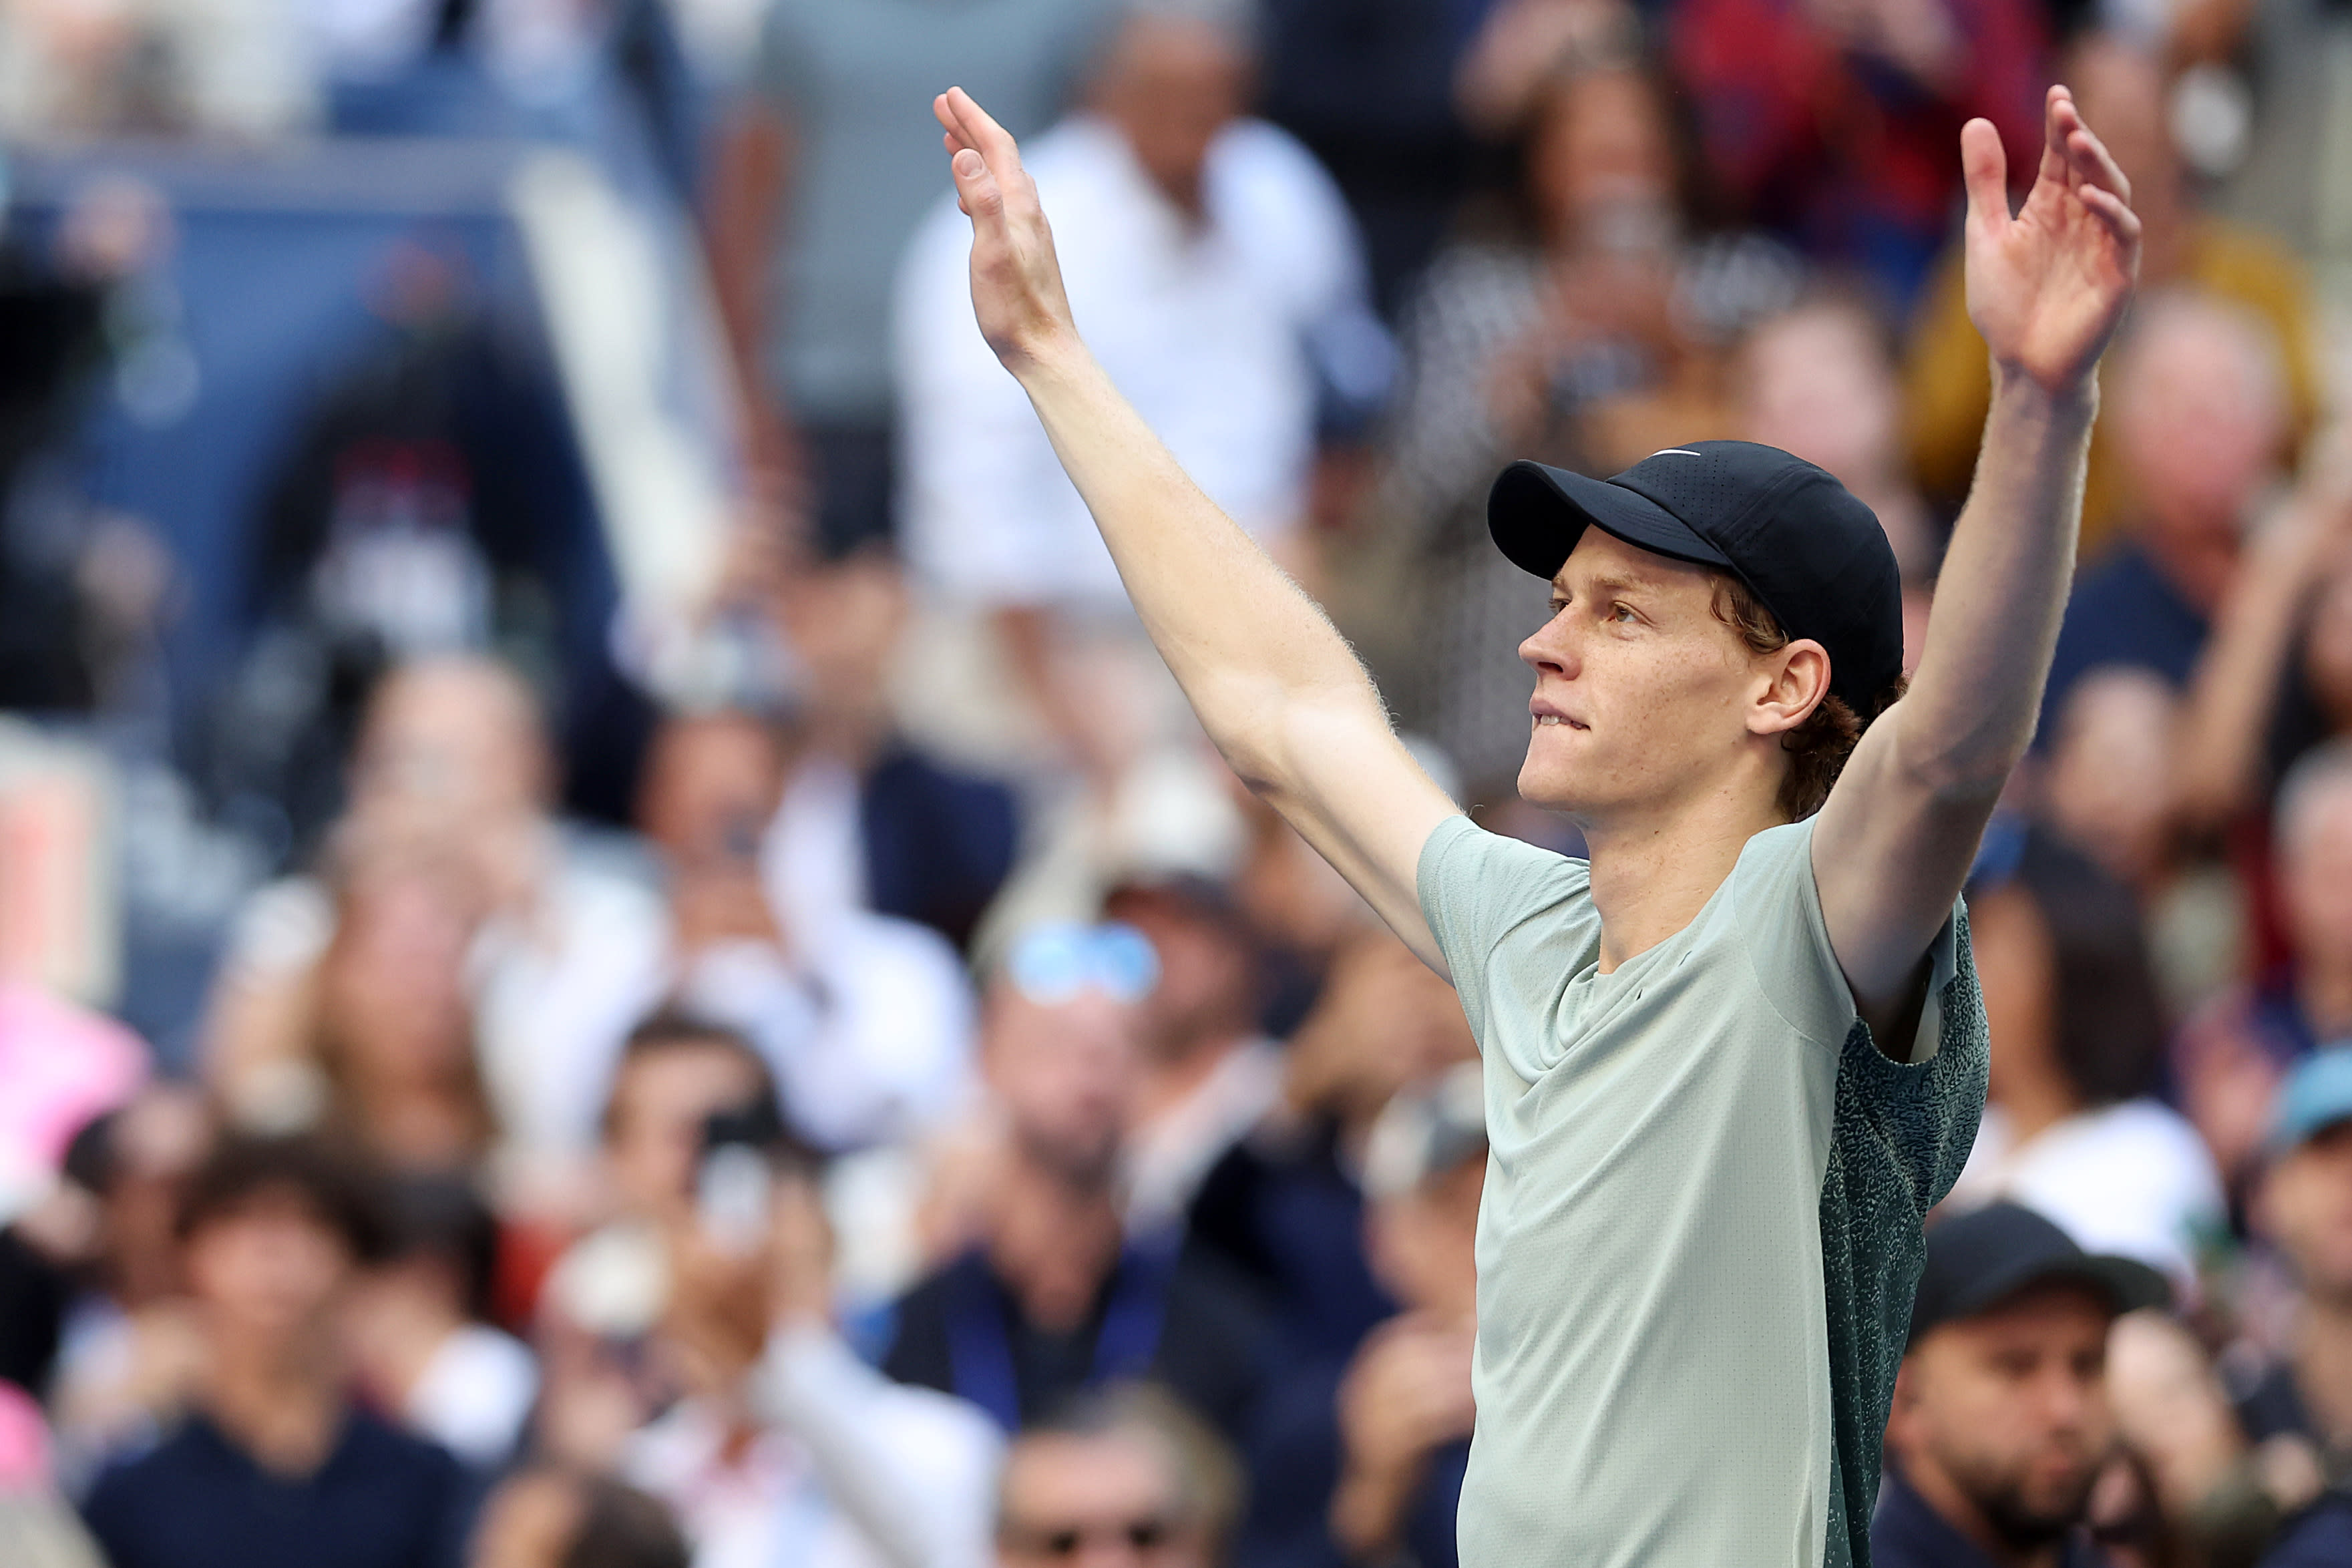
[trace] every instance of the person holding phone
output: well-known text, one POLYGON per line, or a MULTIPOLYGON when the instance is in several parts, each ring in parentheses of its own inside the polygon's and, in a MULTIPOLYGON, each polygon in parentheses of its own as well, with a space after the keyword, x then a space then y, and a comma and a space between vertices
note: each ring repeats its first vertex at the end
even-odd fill
POLYGON ((1983 1102, 1987 1037, 1958 897, 1987 819, 2031 737, 2073 563, 2096 365, 2133 290, 2140 234, 2125 180, 2062 86, 2050 89, 2035 184, 2012 215, 2000 135, 1981 119, 1963 128, 1969 294, 1997 384, 1973 497, 1956 525, 1917 671, 1906 696, 1896 562, 1876 519, 1830 474, 1769 447, 1711 441, 1666 447, 1608 481, 1518 462, 1494 484, 1488 526, 1507 558, 1550 584, 1550 612, 1519 647, 1535 679, 1520 794, 1576 821, 1590 848, 1580 861, 1481 831, 1413 761, 1362 668, 1317 605, 1193 485, 1090 356, 1066 306, 1048 226, 1013 139, 960 89, 935 100, 960 205, 972 220, 971 288, 980 332, 1022 385, 1097 523, 1139 617, 1223 754, 1458 992, 1484 1054, 1490 1157, 1478 1232, 1477 1420, 1457 1521, 1465 1563, 1865 1563, 1883 1431, 1923 1251, 1922 1217, 1960 1170, 1983 1102))
POLYGON ((670 915, 672 952, 650 988, 632 998, 638 1016, 668 1000, 739 1030, 759 1048, 782 1087, 797 1134, 831 1152, 847 1152, 917 1133, 960 1104, 971 1078, 971 1000, 960 962, 944 938, 915 922, 847 907, 824 912, 786 907, 764 875, 762 860, 789 776, 786 742, 774 724, 746 710, 721 710, 670 719, 657 731, 647 758, 639 817, 664 860, 670 915))

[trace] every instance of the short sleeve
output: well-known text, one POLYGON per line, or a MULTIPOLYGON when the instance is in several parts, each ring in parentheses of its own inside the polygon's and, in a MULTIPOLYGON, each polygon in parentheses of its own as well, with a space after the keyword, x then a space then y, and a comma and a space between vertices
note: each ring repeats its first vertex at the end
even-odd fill
MULTIPOLYGON (((1751 839, 1734 872, 1737 923, 1759 986, 1785 1022, 1803 1036, 1834 1049, 1843 1043, 1857 1016, 1851 990, 1831 944, 1812 868, 1811 841, 1815 818, 1759 833, 1751 839)), ((1957 972, 1955 921, 1948 917, 1930 943, 1927 994, 1915 1039, 1896 1058, 1916 1064, 1933 1058, 1941 1036, 1941 995, 1957 972)))
POLYGON ((1554 910, 1587 893, 1585 864, 1518 840, 1481 830, 1464 815, 1443 820, 1423 845, 1416 872, 1421 908, 1445 959, 1470 1024, 1484 1049, 1487 1021, 1486 979, 1491 953, 1512 930, 1533 916, 1554 910))

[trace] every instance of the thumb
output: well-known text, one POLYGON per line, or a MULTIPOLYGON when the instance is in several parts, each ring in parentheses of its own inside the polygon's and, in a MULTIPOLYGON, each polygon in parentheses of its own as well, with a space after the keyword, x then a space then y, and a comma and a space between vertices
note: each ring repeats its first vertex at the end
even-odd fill
POLYGON ((1969 121, 1961 131, 1961 158, 1968 208, 1968 222, 1971 228, 1981 224, 2005 225, 2011 216, 2006 183, 2006 155, 1999 132, 1989 120, 1979 117, 1969 121))

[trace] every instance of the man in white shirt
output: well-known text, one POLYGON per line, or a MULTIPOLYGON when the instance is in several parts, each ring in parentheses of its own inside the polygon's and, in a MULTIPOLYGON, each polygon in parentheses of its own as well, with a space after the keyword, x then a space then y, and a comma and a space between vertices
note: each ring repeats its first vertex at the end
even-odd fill
MULTIPOLYGON (((1109 373, 1213 498, 1277 555, 1300 521, 1315 453, 1318 358, 1378 362, 1386 348, 1368 311, 1360 246, 1338 189, 1306 150, 1278 128, 1244 116, 1253 57, 1239 26, 1138 9, 1120 29, 1089 86, 1087 107, 1040 138, 1025 161, 1051 207, 1073 309, 1109 373)), ((896 312, 896 374, 904 407, 902 536, 914 565, 949 595, 992 608, 1043 605, 1126 612, 1111 562, 1019 387, 1005 377, 973 323, 966 276, 970 226, 944 201, 913 239, 900 270, 896 312)))

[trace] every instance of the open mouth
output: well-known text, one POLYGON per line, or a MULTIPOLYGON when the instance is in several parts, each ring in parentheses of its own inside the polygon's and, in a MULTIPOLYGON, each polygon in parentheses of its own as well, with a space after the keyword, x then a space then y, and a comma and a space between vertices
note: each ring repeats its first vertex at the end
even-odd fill
POLYGON ((1534 728, 1562 727, 1580 731, 1590 729, 1586 724, 1558 714, 1538 714, 1533 717, 1534 728))

